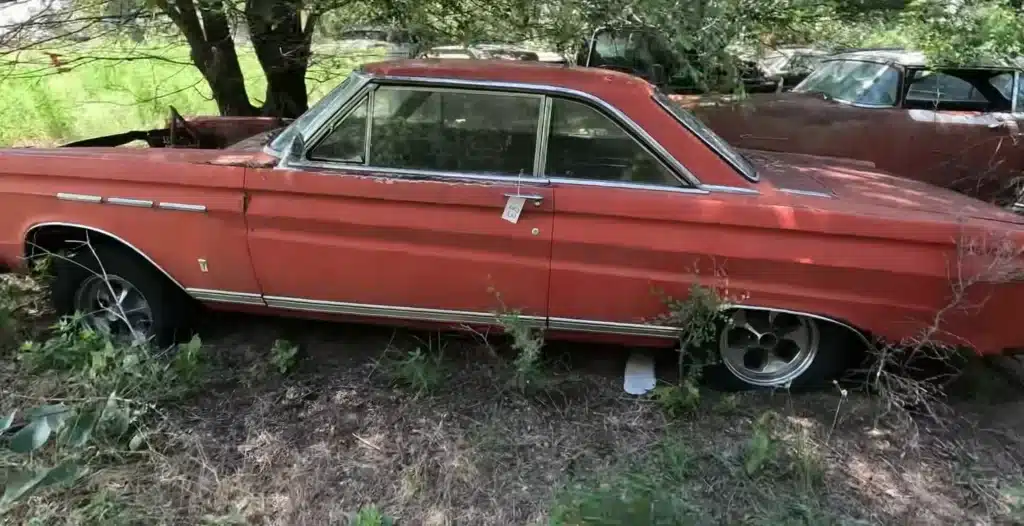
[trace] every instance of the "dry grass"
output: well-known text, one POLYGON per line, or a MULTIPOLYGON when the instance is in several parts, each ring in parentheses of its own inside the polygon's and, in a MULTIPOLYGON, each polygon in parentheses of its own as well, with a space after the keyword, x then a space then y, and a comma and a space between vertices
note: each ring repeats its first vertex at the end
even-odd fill
MULTIPOLYGON (((446 525, 611 524, 616 515, 633 524, 1005 524, 1021 518, 1018 496, 1022 487, 1024 389, 985 367, 964 378, 963 395, 953 403, 959 414, 945 429, 915 425, 913 434, 877 418, 876 402, 867 396, 835 392, 798 396, 780 392, 733 395, 703 393, 699 410, 683 419, 669 420, 653 401, 626 396, 621 390, 622 350, 582 346, 555 346, 546 353, 550 378, 541 389, 525 392, 512 387, 510 359, 500 348, 496 355, 469 336, 406 333, 389 329, 217 314, 202 331, 214 366, 203 394, 164 411, 153 448, 93 471, 75 490, 38 494, 7 517, 11 524, 240 524, 265 525, 345 524, 351 513, 372 504, 402 524, 446 525), (293 342, 301 349, 286 368, 271 364, 271 348, 289 348, 277 340, 293 342), (402 362, 416 348, 425 359, 402 362), (408 378, 436 379, 416 384, 408 378)), ((4 408, 21 394, 44 388, 14 374, 10 364, 2 370, 4 408)))

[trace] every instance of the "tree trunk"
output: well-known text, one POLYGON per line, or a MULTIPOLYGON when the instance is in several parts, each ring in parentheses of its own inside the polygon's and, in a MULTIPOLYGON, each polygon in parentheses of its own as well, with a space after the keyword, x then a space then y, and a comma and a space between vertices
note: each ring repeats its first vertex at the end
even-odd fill
POLYGON ((184 36, 190 47, 190 54, 192 61, 208 83, 221 115, 244 116, 258 115, 258 111, 249 101, 237 53, 231 36, 227 17, 222 0, 201 0, 198 6, 191 0, 173 0, 173 4, 166 0, 156 0, 157 4, 177 26, 184 36))
POLYGON ((308 101, 305 78, 309 62, 313 30, 317 15, 310 15, 303 27, 300 2, 296 0, 248 0, 246 15, 251 38, 256 54, 267 79, 266 95, 261 114, 267 116, 296 118, 308 109, 308 101))
POLYGON ((217 104, 221 115, 230 116, 251 116, 259 114, 259 110, 250 103, 237 54, 232 41, 228 39, 209 46, 209 53, 205 55, 199 55, 199 61, 194 49, 192 55, 193 61, 200 70, 210 86, 213 97, 217 104))

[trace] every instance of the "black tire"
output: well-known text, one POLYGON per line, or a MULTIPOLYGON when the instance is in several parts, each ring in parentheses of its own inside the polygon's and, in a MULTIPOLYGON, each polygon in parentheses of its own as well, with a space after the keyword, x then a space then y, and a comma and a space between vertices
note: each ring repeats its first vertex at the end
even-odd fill
POLYGON ((74 315, 76 309, 75 296, 88 278, 104 271, 109 275, 117 276, 128 282, 143 295, 149 305, 152 316, 152 324, 148 336, 156 345, 164 347, 185 339, 189 336, 188 327, 191 321, 192 305, 185 293, 151 264, 134 252, 126 248, 111 244, 93 243, 93 251, 86 247, 64 257, 54 258, 53 271, 54 277, 51 286, 51 300, 58 316, 74 315), (97 258, 102 262, 102 270, 97 258))
MULTIPOLYGON (((863 352, 863 341, 850 330, 840 325, 816 318, 803 317, 818 327, 818 348, 810 365, 798 376, 790 381, 789 390, 796 392, 812 391, 827 388, 854 364, 855 359, 863 352)), ((785 388, 781 385, 771 386, 755 385, 744 380, 732 372, 723 362, 720 354, 719 343, 727 326, 723 322, 719 328, 714 342, 705 346, 700 354, 713 363, 704 368, 704 378, 708 386, 716 390, 733 392, 785 388)))

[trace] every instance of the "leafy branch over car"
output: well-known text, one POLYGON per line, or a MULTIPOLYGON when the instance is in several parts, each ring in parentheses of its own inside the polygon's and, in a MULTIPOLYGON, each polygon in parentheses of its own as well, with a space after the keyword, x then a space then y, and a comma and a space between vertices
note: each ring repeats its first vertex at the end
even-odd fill
MULTIPOLYGON (((140 315, 127 321, 162 343, 185 337, 191 311, 200 303, 209 308, 454 327, 494 325, 494 289, 521 323, 543 329, 548 338, 568 337, 669 348, 678 342, 677 328, 644 322, 664 313, 654 288, 678 298, 710 276, 708 260, 723 266, 744 303, 721 306, 732 323, 708 345, 721 356, 737 387, 813 386, 830 380, 844 369, 858 348, 875 337, 898 343, 929 327, 949 299, 950 261, 957 261, 959 239, 1002 239, 1016 247, 1024 243, 1024 218, 965 196, 843 160, 737 150, 649 82, 618 72, 513 61, 405 60, 365 65, 287 127, 269 134, 273 124, 228 147, 159 149, 94 147, 0 151, 0 261, 15 269, 40 254, 68 252, 71 260, 122 281, 140 315), (96 252, 74 251, 86 234, 96 252)), ((1011 281, 986 284, 983 305, 947 316, 937 341, 970 345, 987 355, 1024 346, 1011 314, 1024 297, 1023 285, 1011 281)), ((107 305, 83 273, 58 269, 53 289, 59 312, 83 311, 101 329, 107 305)), ((964 272, 985 266, 982 254, 964 272)))

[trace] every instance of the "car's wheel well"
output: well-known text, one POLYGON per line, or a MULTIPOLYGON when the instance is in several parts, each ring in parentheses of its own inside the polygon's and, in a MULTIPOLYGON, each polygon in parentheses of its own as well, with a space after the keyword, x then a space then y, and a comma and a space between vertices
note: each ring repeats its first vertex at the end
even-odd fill
POLYGON ((101 245, 118 247, 138 258, 141 262, 154 268, 175 286, 185 292, 181 284, 139 249, 115 235, 100 229, 80 225, 62 224, 43 224, 32 227, 26 234, 24 242, 24 257, 31 267, 38 259, 48 255, 58 255, 65 256, 86 246, 86 244, 101 245))
POLYGON ((867 349, 873 346, 873 338, 869 332, 859 328, 852 324, 841 319, 826 315, 806 312, 752 305, 731 305, 722 310, 729 311, 745 309, 748 310, 757 310, 783 312, 812 318, 820 322, 826 323, 841 328, 846 331, 862 345, 867 349))

